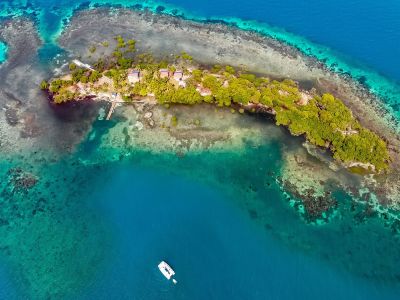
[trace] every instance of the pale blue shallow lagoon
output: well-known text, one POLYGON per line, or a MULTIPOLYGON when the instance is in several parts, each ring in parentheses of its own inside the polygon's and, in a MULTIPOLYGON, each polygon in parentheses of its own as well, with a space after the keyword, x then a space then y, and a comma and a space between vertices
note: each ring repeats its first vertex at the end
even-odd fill
MULTIPOLYGON (((78 108, 73 116, 55 116, 46 104, 40 103, 43 114, 37 118, 48 118, 62 134, 63 128, 74 128, 74 134, 87 133, 74 151, 60 159, 33 152, 28 154, 17 151, 6 159, 0 158, 0 299, 398 299, 400 294, 400 244, 399 223, 388 225, 374 214, 364 215, 364 204, 356 203, 340 189, 333 191, 339 201, 334 221, 320 226, 306 221, 276 180, 281 175, 283 151, 301 146, 301 139, 289 137, 282 129, 271 129, 271 134, 257 147, 249 143, 242 154, 235 151, 194 153, 179 158, 175 153, 151 153, 141 149, 133 149, 127 159, 118 151, 105 153, 103 163, 93 159, 101 156, 97 148, 102 138, 115 124, 96 120, 99 108, 89 105, 78 108), (14 185, 21 174, 21 168, 38 180, 35 187, 25 192, 14 185), (175 270, 178 284, 174 285, 163 277, 156 265, 164 258, 175 270), (121 158, 115 161, 107 160, 112 154, 121 158)), ((176 15, 205 22, 218 19, 247 30, 253 30, 275 37, 324 62, 330 69, 349 76, 363 84, 378 96, 396 121, 400 120, 399 100, 400 94, 400 47, 396 44, 400 37, 400 4, 396 1, 338 1, 331 3, 314 0, 306 4, 300 1, 255 1, 240 2, 228 0, 198 2, 177 0, 161 2, 147 1, 34 1, 7 1, 0 2, 0 22, 7 22, 13 17, 24 16, 33 19, 44 42, 37 55, 44 71, 49 69, 47 62, 67 54, 57 44, 57 37, 75 11, 92 7, 116 5, 176 15)), ((0 64, 7 60, 10 48, 0 41, 0 64)), ((66 142, 61 147, 69 147, 70 135, 59 134, 66 142)), ((5 110, 8 106, 0 101, 5 110)))

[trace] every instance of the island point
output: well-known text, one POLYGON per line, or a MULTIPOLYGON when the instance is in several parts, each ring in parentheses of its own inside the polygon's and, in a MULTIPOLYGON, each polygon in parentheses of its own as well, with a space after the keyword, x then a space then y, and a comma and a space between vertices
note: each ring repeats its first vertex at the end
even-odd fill
MULTIPOLYGON (((69 65, 70 72, 64 75, 41 83, 41 88, 47 91, 52 102, 56 104, 61 104, 69 101, 94 100, 105 100, 113 103, 107 118, 110 118, 116 103, 132 103, 136 101, 152 101, 168 107, 172 105, 193 105, 203 103, 229 108, 234 112, 256 114, 266 114, 274 117, 276 124, 285 126, 293 136, 303 135, 307 141, 316 146, 329 150, 336 161, 352 171, 377 173, 386 171, 389 167, 390 156, 386 142, 376 134, 361 125, 341 100, 328 93, 320 94, 314 89, 308 90, 301 89, 299 83, 289 79, 274 79, 250 72, 243 67, 239 69, 231 66, 216 65, 212 66, 201 65, 185 52, 163 59, 155 59, 151 53, 137 53, 135 40, 126 40, 121 36, 115 36, 117 45, 111 55, 100 58, 93 66, 74 60, 69 65)), ((96 46, 90 46, 89 53, 95 53, 96 46)), ((108 47, 109 43, 105 40, 101 47, 108 47)), ((177 123, 175 118, 171 124, 177 123)))

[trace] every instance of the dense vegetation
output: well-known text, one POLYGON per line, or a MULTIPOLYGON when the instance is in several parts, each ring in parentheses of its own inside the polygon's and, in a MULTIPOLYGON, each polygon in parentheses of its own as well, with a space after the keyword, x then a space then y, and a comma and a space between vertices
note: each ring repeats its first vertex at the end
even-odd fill
MULTIPOLYGON (((94 66, 96 70, 92 71, 79 68, 72 63, 69 67, 71 72, 70 76, 54 79, 49 82, 42 81, 41 88, 50 91, 56 104, 82 97, 82 93, 76 86, 89 88, 92 93, 105 92, 114 92, 120 94, 125 101, 132 101, 136 97, 154 96, 160 104, 184 104, 191 105, 205 102, 222 107, 239 106, 240 113, 246 110, 253 111, 258 107, 267 107, 275 114, 276 124, 286 126, 293 135, 304 135, 308 141, 315 145, 330 149, 335 159, 348 163, 354 162, 361 163, 381 171, 388 167, 389 156, 386 143, 374 133, 367 129, 362 127, 342 101, 329 94, 320 95, 302 92, 294 81, 288 80, 278 81, 237 70, 230 66, 215 66, 209 70, 196 66, 191 56, 186 53, 182 53, 174 58, 173 62, 159 61, 155 60, 150 54, 137 54, 134 40, 125 41, 121 36, 117 36, 115 40, 117 45, 110 58, 100 59, 94 66), (167 68, 172 73, 177 69, 184 70, 186 87, 179 86, 177 82, 168 78, 161 78, 159 72, 160 68, 167 68), (134 84, 129 84, 127 76, 129 68, 141 69, 141 81, 134 84), (108 78, 105 83, 99 84, 101 78, 108 78), (207 91, 201 94, 200 90, 207 91)), ((97 48, 91 45, 89 52, 93 53, 97 48)), ((103 47, 108 47, 108 43, 102 42, 103 47)), ((177 120, 173 119, 171 123, 176 124, 177 120)))

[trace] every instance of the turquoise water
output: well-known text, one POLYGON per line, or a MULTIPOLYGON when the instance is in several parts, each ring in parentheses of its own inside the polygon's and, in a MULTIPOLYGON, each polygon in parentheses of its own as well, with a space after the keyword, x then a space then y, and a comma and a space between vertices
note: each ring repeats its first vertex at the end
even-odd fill
POLYGON ((400 268, 399 237, 378 218, 368 215, 363 204, 355 204, 338 190, 339 204, 334 221, 322 227, 311 225, 304 221, 292 207, 275 180, 281 167, 283 147, 299 147, 299 141, 278 133, 280 129, 271 126, 271 139, 267 135, 264 143, 256 147, 250 143, 243 153, 237 151, 190 153, 181 159, 173 153, 154 154, 138 149, 104 149, 104 154, 97 149, 101 140, 114 124, 98 121, 76 154, 58 162, 39 158, 37 162, 15 160, 10 163, 1 165, 1 252, 4 259, 4 273, 0 273, 1 295, 7 299, 18 299, 23 295, 29 298, 86 299, 219 299, 228 297, 234 299, 294 299, 318 299, 323 292, 325 299, 396 299, 400 290, 397 273, 400 268), (41 179, 35 187, 26 191, 17 189, 13 181, 16 165, 41 179), (160 275, 156 265, 160 259, 167 259, 177 272, 178 286, 173 286, 160 275), (109 163, 106 157, 120 157, 117 162, 109 163), (97 158, 104 156, 104 162, 100 164, 97 158))
POLYGON ((4 62, 6 59, 7 50, 7 46, 4 43, 0 42, 0 63, 4 62))
MULTIPOLYGON (((97 121, 75 153, 56 159, 46 153, 15 154, 14 158, 0 161, 0 299, 204 299, 397 299, 400 292, 399 223, 385 223, 363 203, 355 203, 341 190, 334 191, 338 203, 331 222, 319 227, 303 218, 300 207, 293 204, 277 183, 282 167, 282 153, 291 147, 300 147, 300 140, 289 138, 276 127, 257 148, 250 143, 242 154, 236 151, 192 153, 181 159, 173 153, 154 154, 137 149, 108 149, 102 153, 97 149, 113 124, 97 121), (166 259, 177 271, 178 285, 173 286, 160 275, 157 266, 160 259, 166 259), (34 187, 26 190, 17 186, 22 167, 24 177, 39 179, 34 187), (119 157, 118 162, 109 162, 108 157, 119 157)), ((186 18, 199 20, 222 19, 244 29, 255 30, 284 41, 321 60, 339 73, 347 73, 370 87, 398 117, 399 75, 398 49, 394 42, 400 34, 392 29, 397 27, 398 3, 342 2, 333 7, 330 3, 271 2, 253 1, 244 6, 237 2, 223 1, 186 2, 177 0, 166 3, 144 2, 151 10, 173 14, 184 14, 186 18), (360 26, 350 26, 357 17, 360 26)), ((38 53, 41 65, 62 51, 56 44, 56 38, 75 9, 83 9, 111 1, 86 2, 33 0, 29 2, 19 1, 1 1, 0 16, 7 17, 28 14, 36 20, 45 45, 38 53)), ((74 120, 59 120, 60 128, 66 128, 74 120)), ((110 4, 135 5, 133 1, 114 1, 110 4)), ((89 115, 78 110, 76 119, 89 115)))
MULTIPOLYGON (((28 170, 41 178, 41 183, 26 193, 13 193, 11 187, 3 190, 2 216, 8 216, 8 221, 13 223, 14 231, 2 232, 1 253, 5 257, 2 293, 6 299, 17 299, 26 293, 28 298, 106 299, 219 299, 228 297, 232 299, 263 299, 267 296, 273 299, 318 299, 323 292, 325 299, 396 299, 400 290, 397 277, 400 268, 399 237, 383 226, 379 218, 365 216, 363 206, 353 204, 349 198, 338 194, 339 206, 334 221, 324 226, 315 226, 305 223, 291 206, 270 174, 279 170, 281 163, 281 142, 296 145, 294 141, 282 137, 278 140, 266 139, 265 143, 255 148, 250 145, 243 153, 232 152, 191 154, 179 159, 174 153, 154 154, 133 149, 128 150, 130 156, 117 162, 85 165, 97 157, 96 140, 87 139, 75 156, 60 162, 35 166, 28 170), (163 278, 156 267, 159 259, 167 259, 177 272, 178 285, 174 286, 163 278), (19 203, 17 208, 10 203, 11 217, 5 198, 19 203), (35 218, 27 217, 34 212, 35 218)), ((99 138, 108 132, 103 122, 96 122, 93 133, 99 138)), ((126 149, 111 149, 107 155, 125 156, 126 149)), ((6 184, 11 175, 3 174, 1 182, 6 184)), ((2 165, 2 171, 11 167, 2 165)))

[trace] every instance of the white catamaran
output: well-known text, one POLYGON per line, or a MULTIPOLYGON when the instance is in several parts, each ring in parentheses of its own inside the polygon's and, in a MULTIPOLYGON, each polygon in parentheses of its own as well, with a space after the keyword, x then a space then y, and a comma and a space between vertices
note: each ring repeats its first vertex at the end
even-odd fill
MULTIPOLYGON (((158 266, 159 269, 162 274, 169 280, 175 275, 175 273, 173 269, 164 261, 161 261, 158 266)), ((175 279, 172 279, 172 281, 175 285, 177 282, 175 279)))

